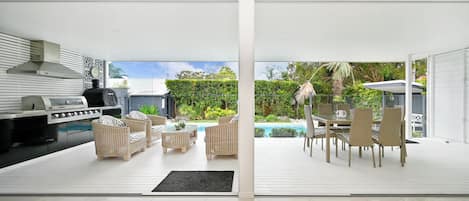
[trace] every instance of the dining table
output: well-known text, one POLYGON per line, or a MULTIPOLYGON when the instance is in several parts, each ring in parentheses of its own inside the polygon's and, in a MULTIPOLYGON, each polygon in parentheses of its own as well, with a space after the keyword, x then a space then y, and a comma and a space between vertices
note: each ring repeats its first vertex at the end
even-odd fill
MULTIPOLYGON (((335 114, 315 114, 317 115, 312 115, 313 119, 325 125, 326 135, 326 147, 325 145, 326 151, 325 155, 326 154, 325 158, 327 163, 330 163, 330 141, 331 131, 334 127, 339 128, 338 125, 342 126, 341 127, 349 125, 353 124, 352 123, 352 115, 340 116, 339 116, 335 114)), ((401 125, 401 147, 400 152, 401 150, 400 156, 401 154, 400 161, 402 166, 404 166, 407 154, 406 147, 405 131, 404 120, 401 125)), ((379 119, 374 118, 373 120, 373 124, 379 124, 381 123, 381 119, 377 118, 379 119)))

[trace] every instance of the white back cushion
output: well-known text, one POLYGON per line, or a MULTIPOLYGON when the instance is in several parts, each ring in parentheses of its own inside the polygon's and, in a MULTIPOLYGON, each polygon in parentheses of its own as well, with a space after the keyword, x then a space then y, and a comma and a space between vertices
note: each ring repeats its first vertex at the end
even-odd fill
POLYGON ((233 117, 230 121, 230 123, 233 123, 238 122, 239 118, 239 114, 237 114, 234 116, 233 117))
POLYGON ((143 113, 139 111, 131 111, 128 115, 129 118, 141 120, 146 120, 148 117, 143 113))
POLYGON ((99 118, 98 123, 105 125, 111 126, 122 127, 126 127, 126 123, 121 120, 111 116, 107 115, 104 115, 99 118))

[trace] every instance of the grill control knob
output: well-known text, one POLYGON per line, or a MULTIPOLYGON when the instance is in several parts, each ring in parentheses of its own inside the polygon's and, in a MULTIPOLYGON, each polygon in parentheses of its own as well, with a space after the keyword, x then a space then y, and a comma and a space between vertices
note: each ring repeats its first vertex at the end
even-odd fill
POLYGON ((99 114, 101 112, 98 110, 94 110, 96 111, 94 112, 99 114))
POLYGON ((65 113, 61 113, 60 116, 61 117, 63 118, 67 116, 66 115, 65 113))
POLYGON ((69 112, 68 114, 67 112, 67 117, 71 117, 72 115, 73 114, 69 112))
POLYGON ((76 116, 78 115, 78 112, 74 112, 73 115, 76 116))
POLYGON ((83 115, 84 114, 82 110, 81 112, 80 110, 79 115, 83 115))
POLYGON ((52 115, 54 116, 52 117, 58 118, 61 116, 57 113, 56 113, 52 115))

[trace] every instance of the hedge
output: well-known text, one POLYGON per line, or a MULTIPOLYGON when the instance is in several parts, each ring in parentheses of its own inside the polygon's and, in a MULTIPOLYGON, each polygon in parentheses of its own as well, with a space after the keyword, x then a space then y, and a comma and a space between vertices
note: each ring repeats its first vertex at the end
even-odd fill
MULTIPOLYGON (((175 99, 177 107, 184 106, 186 111, 188 105, 196 113, 198 118, 206 118, 205 113, 208 107, 226 109, 237 111, 238 89, 238 84, 237 80, 167 80, 166 85, 175 99)), ((298 87, 298 84, 292 81, 271 81, 257 80, 255 83, 255 109, 256 115, 268 116, 269 115, 296 117, 296 110, 291 104, 295 91, 298 87)), ((302 115, 302 111, 298 114, 302 115)))
POLYGON ((271 132, 270 137, 295 137, 299 134, 298 133, 295 129, 291 128, 273 128, 272 130, 272 134, 271 132))
POLYGON ((263 128, 255 128, 255 137, 264 137, 265 135, 265 129, 263 128))

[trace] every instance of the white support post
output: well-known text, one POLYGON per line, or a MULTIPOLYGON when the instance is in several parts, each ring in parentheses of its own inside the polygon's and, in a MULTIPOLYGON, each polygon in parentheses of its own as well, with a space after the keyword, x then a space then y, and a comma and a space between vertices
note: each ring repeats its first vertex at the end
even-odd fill
POLYGON ((111 87, 109 83, 109 66, 110 66, 112 62, 110 61, 105 61, 104 70, 104 79, 103 86, 104 88, 108 88, 111 87))
POLYGON ((468 142, 469 144, 468 136, 467 132, 469 131, 468 124, 468 101, 469 95, 467 91, 468 85, 468 60, 468 53, 467 55, 468 50, 466 49, 462 50, 464 51, 464 80, 463 89, 464 93, 463 98, 463 103, 464 107, 463 109, 464 113, 463 124, 463 142, 467 144, 468 142))
POLYGON ((405 65, 406 71, 405 78, 406 76, 405 96, 405 126, 406 138, 412 138, 412 129, 411 125, 412 115, 412 100, 413 96, 412 91, 412 84, 414 80, 414 77, 412 69, 412 57, 413 56, 409 55, 406 61, 405 65))
POLYGON ((433 119, 434 111, 434 72, 434 57, 435 56, 431 55, 427 57, 427 81, 426 102, 427 100, 426 107, 426 131, 427 137, 434 137, 434 123, 433 119))
POLYGON ((254 56, 255 52, 255 45, 254 41, 255 33, 255 0, 239 0, 238 4, 239 34, 239 78, 238 87, 239 109, 239 117, 238 126, 239 130, 238 139, 239 181, 239 197, 243 199, 250 199, 254 197, 254 113, 255 105, 254 82, 255 78, 254 69, 255 60, 254 56))

